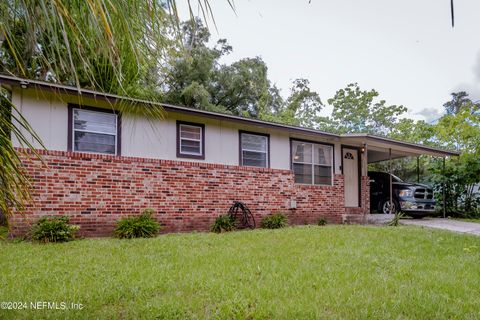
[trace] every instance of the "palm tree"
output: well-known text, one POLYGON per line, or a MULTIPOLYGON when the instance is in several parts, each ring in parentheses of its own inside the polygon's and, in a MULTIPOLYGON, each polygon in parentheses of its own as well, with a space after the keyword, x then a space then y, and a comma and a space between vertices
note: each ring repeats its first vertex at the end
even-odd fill
MULTIPOLYGON (((0 4, 0 73, 31 79, 53 82, 154 101, 161 99, 161 81, 159 75, 164 71, 166 58, 175 54, 175 44, 177 40, 178 21, 176 0, 115 1, 93 0, 3 0, 0 4)), ((8 92, 1 88, 0 98, 0 211, 9 215, 15 210, 21 211, 30 198, 30 186, 28 178, 22 170, 22 163, 11 141, 12 135, 26 148, 32 149, 34 156, 39 157, 33 148, 31 137, 41 145, 40 139, 10 101, 8 92)), ((163 117, 163 111, 159 106, 139 107, 135 105, 120 104, 116 106, 121 112, 140 114, 154 120, 163 117)), ((204 16, 211 16, 211 10, 208 0, 198 0, 199 11, 203 12, 204 16)), ((233 1, 227 0, 228 4, 233 8, 233 1)), ((192 8, 187 0, 192 14, 192 8)))

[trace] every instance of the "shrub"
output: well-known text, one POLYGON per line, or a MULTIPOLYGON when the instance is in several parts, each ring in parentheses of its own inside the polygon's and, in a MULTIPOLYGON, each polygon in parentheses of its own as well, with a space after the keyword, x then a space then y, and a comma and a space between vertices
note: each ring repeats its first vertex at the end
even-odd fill
POLYGON ((327 220, 323 218, 320 218, 317 224, 319 225, 317 226, 323 226, 327 224, 327 220))
POLYGON ((211 228, 211 231, 217 233, 233 231, 235 228, 235 222, 234 218, 229 215, 219 215, 215 220, 211 228))
POLYGON ((8 234, 8 227, 2 226, 0 226, 0 240, 5 240, 7 238, 8 234))
POLYGON ((270 216, 264 217, 261 222, 261 226, 262 228, 271 229, 276 229, 285 227, 287 223, 287 217, 282 213, 277 213, 270 216))
POLYGON ((47 216, 39 219, 33 226, 30 231, 30 235, 33 240, 40 241, 45 243, 52 242, 61 242, 70 241, 75 238, 75 234, 80 228, 78 225, 69 225, 69 217, 65 216, 47 216))
POLYGON ((119 238, 148 238, 156 236, 160 229, 160 225, 152 216, 155 212, 151 209, 147 209, 142 212, 142 215, 123 218, 118 221, 116 227, 114 231, 115 236, 119 238))

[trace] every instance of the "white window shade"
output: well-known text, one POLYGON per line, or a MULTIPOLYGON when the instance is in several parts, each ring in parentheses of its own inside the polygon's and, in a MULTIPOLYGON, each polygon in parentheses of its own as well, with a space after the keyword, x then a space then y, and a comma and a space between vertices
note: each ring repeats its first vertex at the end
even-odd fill
POLYGON ((201 139, 201 132, 202 128, 201 127, 197 127, 186 125, 181 125, 181 127, 180 134, 182 139, 190 139, 200 141, 201 139))
POLYGON ((107 134, 116 135, 116 114, 93 111, 87 110, 73 109, 74 123, 74 128, 75 130, 107 134))
POLYGON ((117 115, 113 113, 78 109, 73 109, 73 133, 72 137, 73 141, 73 151, 100 153, 111 154, 117 154, 117 115))
POLYGON ((247 166, 264 167, 269 167, 268 160, 268 138, 267 136, 251 134, 247 133, 241 133, 241 158, 242 162, 241 165, 247 166))
POLYGON ((202 132, 203 128, 199 126, 180 124, 179 129, 180 154, 187 155, 203 156, 202 143, 202 137, 203 139, 202 132))

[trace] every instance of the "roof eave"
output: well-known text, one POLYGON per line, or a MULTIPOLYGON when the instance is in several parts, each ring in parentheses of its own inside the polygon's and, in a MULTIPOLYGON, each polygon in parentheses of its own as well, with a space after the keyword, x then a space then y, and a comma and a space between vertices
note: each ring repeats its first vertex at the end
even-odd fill
POLYGON ((97 99, 103 98, 111 102, 122 100, 154 106, 161 106, 167 111, 189 114, 224 120, 229 120, 251 125, 259 125, 265 127, 287 130, 300 134, 319 136, 340 139, 340 135, 335 134, 312 129, 272 122, 232 115, 203 110, 200 110, 187 107, 133 98, 106 93, 96 91, 40 81, 23 79, 4 75, 0 75, 0 82, 18 86, 34 87, 45 90, 69 94, 80 95, 97 99))
POLYGON ((366 141, 378 141, 396 145, 401 147, 412 148, 417 150, 421 150, 436 154, 439 156, 459 156, 461 153, 457 151, 446 150, 434 147, 426 146, 409 142, 401 141, 385 137, 377 136, 369 134, 359 134, 356 133, 352 134, 345 134, 341 137, 350 138, 354 138, 363 139, 366 141))
POLYGON ((163 107, 167 111, 183 113, 242 123, 246 124, 285 130, 303 135, 332 138, 339 140, 343 138, 351 138, 370 139, 389 143, 400 146, 422 150, 438 154, 442 156, 459 156, 460 152, 445 150, 421 145, 368 134, 344 134, 340 135, 312 129, 272 122, 232 115, 225 114, 203 110, 200 110, 186 107, 133 98, 95 91, 94 90, 84 89, 41 81, 25 79, 4 75, 0 75, 0 84, 5 83, 12 86, 18 86, 27 88, 31 86, 45 90, 76 95, 81 95, 97 99, 102 98, 112 102, 119 100, 131 101, 131 102, 163 107))

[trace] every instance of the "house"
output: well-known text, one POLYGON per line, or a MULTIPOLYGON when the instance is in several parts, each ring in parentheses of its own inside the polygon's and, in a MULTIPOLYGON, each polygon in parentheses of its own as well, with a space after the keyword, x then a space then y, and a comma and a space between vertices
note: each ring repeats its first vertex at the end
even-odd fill
POLYGON ((165 232, 207 230, 218 215, 226 213, 234 201, 241 201, 247 204, 258 220, 263 216, 277 212, 286 212, 291 224, 303 224, 316 223, 321 217, 332 223, 363 222, 370 212, 369 195, 368 163, 406 156, 428 155, 442 157, 451 156, 457 153, 365 134, 338 135, 300 127, 164 104, 165 116, 163 120, 151 121, 145 118, 120 113, 115 107, 120 103, 142 104, 147 109, 152 103, 88 90, 1 75, 0 84, 11 92, 12 100, 43 141, 45 149, 38 148, 45 164, 30 156, 31 152, 13 140, 33 184, 33 201, 24 213, 15 215, 12 222, 15 233, 24 233, 29 225, 43 215, 69 215, 73 223, 80 224, 83 235, 98 236, 111 234, 117 220, 126 215, 136 214, 146 208, 154 208, 165 232))

